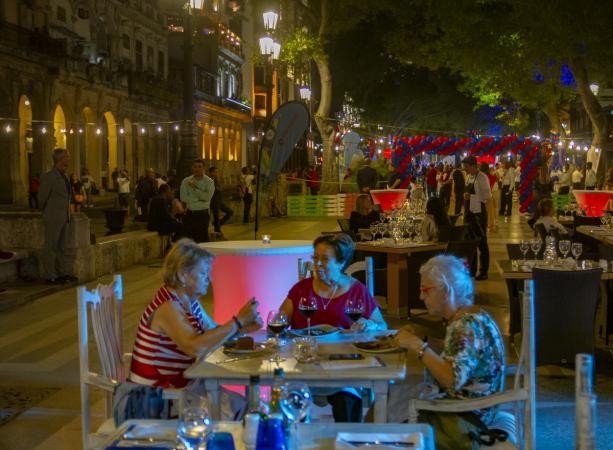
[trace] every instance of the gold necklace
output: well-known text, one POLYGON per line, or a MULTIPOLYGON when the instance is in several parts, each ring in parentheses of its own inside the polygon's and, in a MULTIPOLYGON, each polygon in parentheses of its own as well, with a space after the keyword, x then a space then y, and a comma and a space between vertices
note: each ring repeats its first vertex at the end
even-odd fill
POLYGON ((337 290, 340 283, 337 282, 335 285, 331 295, 328 297, 328 301, 326 303, 324 299, 324 297, 320 294, 321 299, 322 297, 322 302, 323 310, 325 311, 328 309, 327 308, 334 298, 334 294, 335 295, 337 290))

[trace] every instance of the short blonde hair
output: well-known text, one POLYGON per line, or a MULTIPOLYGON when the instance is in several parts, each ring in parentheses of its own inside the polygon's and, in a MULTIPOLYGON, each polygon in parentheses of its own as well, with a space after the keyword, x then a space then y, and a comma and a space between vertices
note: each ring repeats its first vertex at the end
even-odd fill
POLYGON ((171 248, 167 254, 164 262, 163 273, 163 278, 165 286, 173 288, 179 287, 182 283, 179 277, 178 272, 182 270, 187 272, 191 271, 199 264, 203 262, 210 264, 214 260, 214 255, 207 250, 201 247, 191 239, 183 238, 176 242, 171 248))
POLYGON ((468 269, 465 264, 464 260, 451 255, 439 255, 430 259, 421 267, 419 271, 421 275, 427 274, 434 283, 445 288, 449 294, 449 299, 457 307, 465 307, 474 304, 474 286, 468 269))

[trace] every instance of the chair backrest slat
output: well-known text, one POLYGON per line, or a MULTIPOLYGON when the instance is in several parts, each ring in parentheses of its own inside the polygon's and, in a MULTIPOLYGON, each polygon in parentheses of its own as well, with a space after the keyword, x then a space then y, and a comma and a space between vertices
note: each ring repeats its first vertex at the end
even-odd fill
POLYGON ((374 296, 374 267, 373 258, 370 256, 364 258, 364 260, 355 262, 349 266, 345 269, 345 273, 350 276, 355 273, 361 271, 365 271, 365 284, 369 291, 370 295, 374 296))

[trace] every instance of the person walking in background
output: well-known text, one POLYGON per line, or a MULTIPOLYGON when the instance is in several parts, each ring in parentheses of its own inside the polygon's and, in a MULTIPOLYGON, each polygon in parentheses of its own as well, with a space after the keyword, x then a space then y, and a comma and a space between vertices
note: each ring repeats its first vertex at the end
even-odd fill
POLYGON ((173 214, 173 209, 174 193, 169 185, 165 184, 160 187, 157 195, 150 201, 149 215, 147 225, 147 230, 151 231, 155 231, 162 236, 169 236, 174 237, 180 231, 180 224, 173 214))
POLYGON ((427 195, 428 199, 432 197, 436 196, 437 182, 437 176, 438 172, 433 163, 431 163, 428 167, 426 174, 426 181, 427 195))
POLYGON ((319 190, 319 176, 315 165, 312 165, 309 171, 309 186, 311 195, 317 195, 317 194, 319 190))
POLYGON ((496 209, 494 202, 494 189, 497 189, 497 180, 495 175, 491 173, 489 164, 485 162, 481 162, 480 169, 488 178, 491 195, 490 197, 486 202, 486 210, 489 211, 488 216, 488 220, 487 225, 489 231, 495 231, 497 228, 497 224, 496 215, 494 212, 496 209))
POLYGON ((29 190, 29 205, 31 209, 38 209, 39 207, 38 198, 38 194, 40 186, 40 174, 38 173, 30 179, 29 190))
POLYGON ((187 211, 184 223, 184 234, 192 239, 197 243, 210 241, 208 231, 210 220, 210 203, 215 191, 215 186, 214 181, 205 174, 205 162, 201 159, 196 159, 192 164, 192 175, 185 178, 181 183, 180 194, 181 199, 186 205, 187 211))
POLYGON ((558 191, 558 195, 568 195, 570 191, 571 181, 571 177, 570 168, 568 163, 566 163, 562 172, 559 177, 558 186, 559 186, 558 191))
POLYGON ((80 180, 75 173, 70 175, 71 195, 71 212, 76 213, 80 212, 81 205, 85 202, 85 191, 83 186, 80 180))
POLYGON ((445 208, 447 211, 451 203, 452 183, 453 183, 451 167, 449 164, 445 163, 441 177, 441 181, 442 183, 440 191, 440 196, 443 202, 445 208))
POLYGON ((573 190, 579 190, 583 188, 583 180, 584 176, 581 169, 579 165, 578 164, 575 168, 574 172, 572 174, 572 184, 573 190))
POLYGON ((364 166, 358 170, 356 175, 356 179, 360 193, 368 193, 372 190, 376 189, 378 179, 378 175, 376 170, 371 165, 371 160, 367 158, 364 162, 364 166))
POLYGON ((209 167, 209 176, 214 182, 215 190, 210 204, 213 220, 214 231, 221 234, 221 226, 225 224, 233 215, 233 211, 224 201, 222 193, 222 186, 219 180, 219 170, 215 167, 209 167), (220 221, 220 211, 224 213, 223 219, 222 217, 220 221))
POLYGON ((43 254, 44 278, 47 284, 58 284, 77 281, 72 272, 65 254, 70 220, 70 211, 71 185, 65 174, 69 164, 70 156, 67 150, 58 148, 53 151, 53 167, 49 172, 42 174, 39 192, 39 202, 45 226, 45 246, 43 254))
POLYGON ((491 196, 491 192, 488 177, 479 170, 477 161, 474 156, 469 156, 462 161, 468 175, 464 195, 464 223, 468 225, 470 231, 475 238, 479 240, 478 248, 479 252, 479 269, 478 274, 476 260, 471 265, 471 275, 475 276, 475 280, 487 280, 489 267, 489 250, 487 238, 487 210, 486 205, 491 196))
POLYGON ((452 173, 453 185, 454 199, 455 203, 454 214, 456 216, 460 215, 462 208, 464 200, 463 200, 465 188, 465 177, 460 165, 458 163, 452 173))
POLYGON ((85 192, 86 197, 84 207, 89 208, 94 206, 92 199, 92 196, 94 192, 95 186, 95 182, 88 169, 84 168, 82 172, 81 179, 85 192))
POLYGON ((539 173, 534 181, 533 196, 533 201, 532 205, 534 213, 534 217, 527 222, 532 228, 539 216, 538 207, 541 200, 547 198, 551 198, 553 191, 553 182, 549 175, 547 165, 542 165, 539 170, 539 173))
POLYGON ((253 191, 254 175, 251 174, 248 167, 243 167, 241 171, 241 179, 239 187, 239 195, 241 195, 244 203, 243 223, 248 223, 250 219, 250 215, 251 205, 253 201, 253 191))
POLYGON ((115 168, 114 168, 111 175, 113 188, 113 191, 118 192, 118 183, 117 179, 119 178, 120 174, 120 173, 117 167, 115 168))
POLYGON ((150 168, 146 170, 145 176, 140 178, 136 187, 135 194, 137 205, 137 209, 138 211, 136 220, 145 221, 146 223, 148 216, 148 206, 151 199, 157 194, 158 188, 155 176, 155 172, 153 168, 150 168))
POLYGON ((586 165, 585 184, 585 189, 588 190, 594 190, 596 189, 597 179, 596 173, 593 169, 592 166, 592 162, 588 162, 586 165))
POLYGON ((501 187, 501 195, 499 215, 505 217, 505 223, 508 223, 508 217, 510 217, 512 213, 512 206, 513 194, 515 183, 515 171, 508 161, 504 163, 504 169, 502 177, 500 181, 501 187))
POLYGON ((120 208, 129 208, 130 188, 130 179, 128 175, 128 171, 125 169, 123 169, 120 174, 118 178, 116 179, 117 183, 118 193, 118 200, 120 208))

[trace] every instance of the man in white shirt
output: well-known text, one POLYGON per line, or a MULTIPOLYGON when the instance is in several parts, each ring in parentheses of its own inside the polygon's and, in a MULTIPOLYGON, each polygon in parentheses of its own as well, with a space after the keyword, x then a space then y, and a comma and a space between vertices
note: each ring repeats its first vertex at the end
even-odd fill
POLYGON ((575 190, 582 189, 583 174, 580 167, 578 166, 577 165, 572 175, 572 181, 573 189, 575 190))
POLYGON ((248 223, 250 218, 250 213, 251 205, 253 201, 253 185, 255 177, 253 174, 251 174, 248 167, 243 167, 241 170, 241 180, 239 188, 240 189, 244 204, 243 223, 248 223))
POLYGON ((121 208, 129 208, 130 186, 130 179, 128 175, 128 172, 125 168, 121 173, 116 180, 117 183, 119 204, 121 208))
POLYGON ((487 239, 487 214, 486 203, 492 196, 488 176, 479 170, 477 159, 473 156, 469 156, 462 161, 464 167, 467 174, 466 186, 464 196, 465 203, 464 208, 465 213, 464 218, 464 222, 469 228, 475 238, 479 240, 478 248, 479 252, 479 271, 477 275, 477 260, 471 261, 471 275, 475 276, 475 280, 487 280, 489 267, 489 249, 487 239))
POLYGON ((192 164, 192 171, 193 175, 187 177, 182 181, 180 189, 180 199, 186 204, 187 210, 184 222, 184 227, 185 235, 198 243, 210 241, 208 231, 210 220, 209 207, 210 209, 210 201, 213 196, 215 188, 213 180, 204 174, 205 164, 202 159, 196 159, 192 164))
POLYGON ((571 180, 571 174, 569 169, 569 165, 567 162, 564 166, 563 172, 559 175, 558 188, 558 195, 568 195, 570 190, 571 180))
POLYGON ((585 187, 586 190, 595 190, 597 181, 596 173, 593 169, 592 166, 592 162, 588 162, 586 166, 585 187))
POLYGON ((515 180, 515 171, 509 162, 505 162, 503 174, 500 180, 501 184, 501 198, 499 214, 501 216, 505 216, 505 222, 507 222, 507 218, 511 216, 512 210, 512 202, 515 180))

